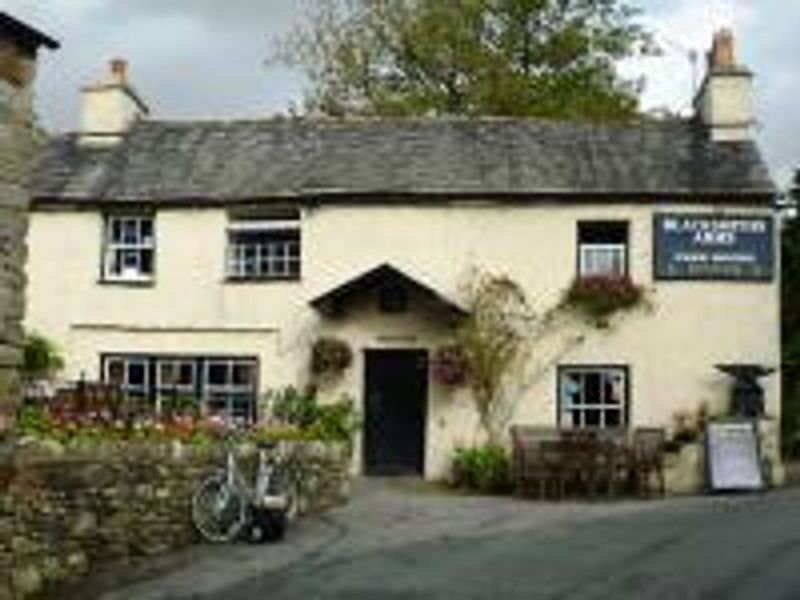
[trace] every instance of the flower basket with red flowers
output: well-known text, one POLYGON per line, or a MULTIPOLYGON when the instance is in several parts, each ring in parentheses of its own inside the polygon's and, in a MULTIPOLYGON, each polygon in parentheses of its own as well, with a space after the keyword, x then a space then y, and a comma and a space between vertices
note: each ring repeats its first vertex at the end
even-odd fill
POLYGON ((432 362, 433 375, 436 381, 442 385, 448 387, 461 387, 467 384, 469 379, 469 364, 462 348, 457 345, 450 345, 439 348, 436 352, 432 362))
POLYGON ((580 312, 599 325, 606 325, 609 318, 618 311, 631 309, 642 303, 644 299, 644 293, 643 288, 632 281, 629 276, 613 275, 580 276, 574 280, 564 297, 564 305, 580 312))

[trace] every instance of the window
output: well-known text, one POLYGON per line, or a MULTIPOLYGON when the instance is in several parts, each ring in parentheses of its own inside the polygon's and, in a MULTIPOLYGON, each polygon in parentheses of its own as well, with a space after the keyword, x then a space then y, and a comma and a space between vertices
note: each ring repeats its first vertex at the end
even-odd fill
POLYGON ((617 221, 578 222, 578 267, 580 276, 626 275, 628 270, 627 262, 628 230, 628 223, 617 221))
POLYGON ((623 427, 627 425, 627 400, 628 372, 626 367, 564 367, 559 370, 559 426, 569 428, 592 428, 623 427))
POLYGON ((154 219, 150 216, 123 216, 113 215, 107 217, 105 224, 103 274, 103 279, 109 281, 147 281, 152 280, 154 273, 155 242, 154 233, 154 219))
POLYGON ((301 239, 299 215, 296 211, 232 217, 228 227, 228 255, 227 274, 229 278, 236 280, 276 280, 299 279, 301 271, 301 239))
POLYGON ((242 421, 252 421, 256 415, 257 380, 258 362, 254 358, 220 357, 107 355, 103 357, 103 374, 105 382, 119 385, 124 392, 133 397, 148 400, 160 411, 163 401, 194 398, 204 413, 227 415, 242 421))
POLYGON ((149 377, 148 360, 138 357, 118 357, 109 359, 105 362, 104 377, 106 382, 119 386, 124 393, 132 397, 143 398, 149 396, 149 377))
POLYGON ((256 390, 256 365, 254 361, 240 360, 214 359, 206 363, 204 384, 205 392, 205 403, 209 412, 227 414, 241 420, 250 420, 253 409, 253 400, 256 390))

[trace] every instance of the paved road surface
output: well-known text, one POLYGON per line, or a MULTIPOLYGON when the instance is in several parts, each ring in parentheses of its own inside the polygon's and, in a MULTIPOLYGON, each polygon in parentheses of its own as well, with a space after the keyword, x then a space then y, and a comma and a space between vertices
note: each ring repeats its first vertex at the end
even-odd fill
POLYGON ((800 600, 800 490, 767 495, 606 504, 546 504, 482 498, 454 498, 395 489, 391 484, 365 489, 351 506, 304 527, 286 544, 264 548, 243 548, 209 557, 177 574, 109 595, 108 599, 198 598, 241 599, 376 599, 391 600, 429 598, 458 599, 646 599, 800 600), (241 552, 237 561, 230 552, 241 552))

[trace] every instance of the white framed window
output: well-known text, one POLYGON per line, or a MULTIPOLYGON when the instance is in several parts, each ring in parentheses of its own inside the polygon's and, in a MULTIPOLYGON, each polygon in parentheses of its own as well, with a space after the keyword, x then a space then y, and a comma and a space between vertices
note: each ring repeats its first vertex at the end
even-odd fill
POLYGON ((628 426, 628 367, 619 367, 569 366, 559 368, 558 373, 559 407, 559 426, 566 428, 612 428, 628 426))
POLYGON ((155 247, 155 225, 153 216, 135 215, 108 215, 105 220, 103 272, 103 279, 107 281, 135 282, 150 281, 154 278, 155 247))
POLYGON ((149 395, 150 385, 150 377, 148 359, 140 357, 122 356, 107 358, 104 363, 104 381, 117 386, 126 394, 132 397, 144 398, 149 395))
POLYGON ((255 360, 245 359, 210 359, 205 362, 204 369, 204 401, 206 410, 212 414, 224 414, 238 421, 251 421, 254 415, 257 384, 257 364, 255 360))
POLYGON ((578 276, 623 276, 628 274, 628 223, 619 221, 578 222, 578 276))
POLYGON ((292 280, 301 278, 301 236, 299 215, 296 213, 284 214, 269 216, 232 218, 228 225, 227 274, 228 278, 234 280, 292 280))
POLYGON ((258 360, 254 358, 237 357, 173 356, 150 354, 129 355, 121 354, 102 355, 102 372, 104 382, 118 385, 122 391, 132 397, 149 400, 159 412, 164 402, 193 400, 203 412, 232 418, 241 422, 252 422, 256 417, 258 360))

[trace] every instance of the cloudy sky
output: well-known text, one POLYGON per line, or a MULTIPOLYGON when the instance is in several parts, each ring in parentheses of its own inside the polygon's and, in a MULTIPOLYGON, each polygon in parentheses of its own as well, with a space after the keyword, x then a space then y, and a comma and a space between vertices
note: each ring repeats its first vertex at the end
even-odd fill
MULTIPOLYGON (((287 31, 302 14, 302 4, 313 0, 81 0, 0 0, 0 8, 36 25, 63 42, 61 51, 43 56, 37 95, 38 110, 45 126, 54 131, 74 130, 78 122, 79 86, 98 80, 103 75, 108 59, 119 56, 130 60, 132 81, 158 118, 227 118, 264 116, 285 110, 293 103, 300 104, 304 82, 299 74, 263 64, 273 37, 287 31)), ((739 43, 739 59, 756 73, 759 138, 776 177, 785 184, 793 168, 800 165, 800 111, 794 107, 800 95, 800 3, 795 0, 638 0, 644 10, 643 21, 657 34, 664 56, 624 65, 625 73, 646 76, 647 85, 643 99, 644 108, 667 107, 674 110, 688 111, 693 81, 689 50, 705 51, 714 29, 724 25, 734 27, 739 43)))

